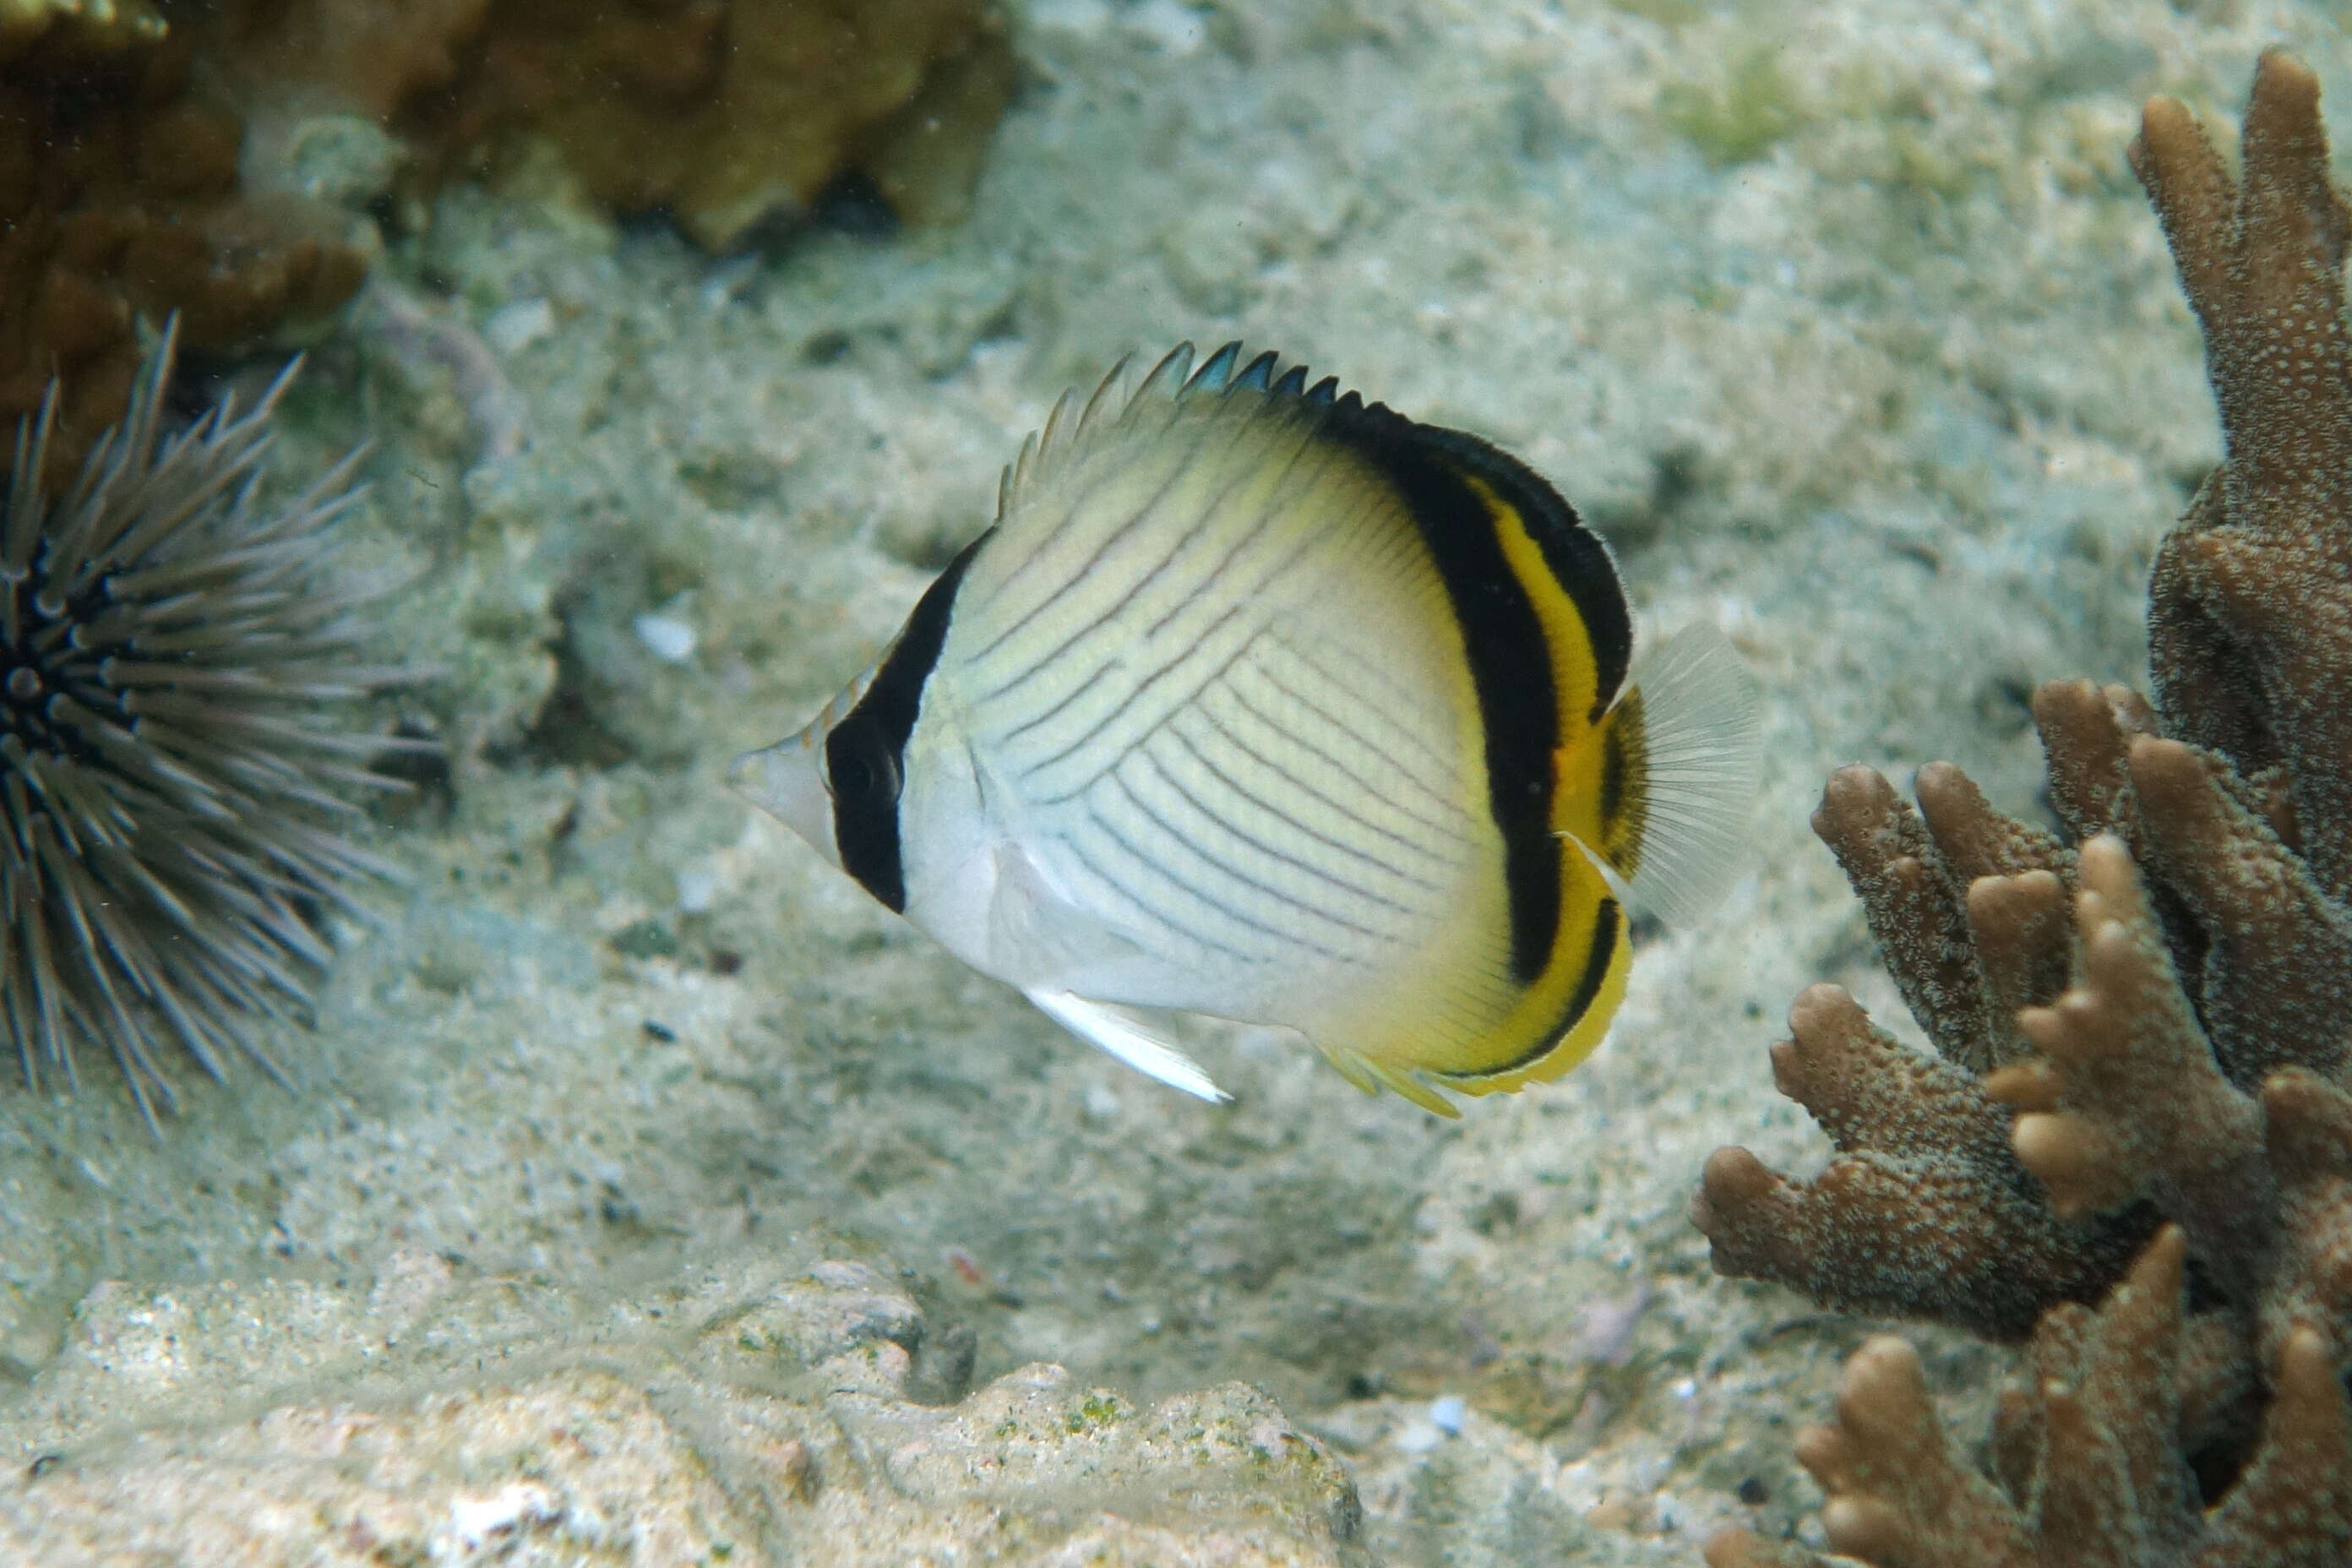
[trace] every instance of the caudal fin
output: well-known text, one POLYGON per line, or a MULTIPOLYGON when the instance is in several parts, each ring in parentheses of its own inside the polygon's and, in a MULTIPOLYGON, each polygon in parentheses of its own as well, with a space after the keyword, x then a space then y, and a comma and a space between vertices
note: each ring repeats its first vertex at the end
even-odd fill
POLYGON ((1713 626, 1697 622, 1637 657, 1625 693, 1604 722, 1619 726, 1626 768, 1622 796, 1628 831, 1611 833, 1604 859, 1631 905, 1679 927, 1706 917, 1745 869, 1750 815, 1760 784, 1760 716, 1755 683, 1729 642, 1713 626))

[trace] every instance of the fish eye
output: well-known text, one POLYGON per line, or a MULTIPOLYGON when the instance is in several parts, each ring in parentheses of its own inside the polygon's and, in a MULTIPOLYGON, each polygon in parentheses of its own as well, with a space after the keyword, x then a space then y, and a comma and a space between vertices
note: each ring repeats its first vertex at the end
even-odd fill
POLYGON ((895 803, 902 784, 897 761, 877 725, 853 718, 835 729, 827 741, 824 752, 826 784, 835 800, 879 804, 895 803))

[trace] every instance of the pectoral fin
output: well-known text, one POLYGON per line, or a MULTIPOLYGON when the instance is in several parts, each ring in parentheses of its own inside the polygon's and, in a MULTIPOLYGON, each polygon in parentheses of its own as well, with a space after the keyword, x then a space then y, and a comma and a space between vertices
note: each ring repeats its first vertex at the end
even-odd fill
MULTIPOLYGON (((993 973, 1027 985, 1054 979, 1068 984, 1074 976, 1133 960, 1140 949, 1126 932, 1097 913, 1075 905, 1055 888, 1026 852, 1010 842, 992 847, 996 889, 989 910, 989 935, 993 973)), ((1059 985, 1038 985, 1038 989, 1060 991, 1059 985)))

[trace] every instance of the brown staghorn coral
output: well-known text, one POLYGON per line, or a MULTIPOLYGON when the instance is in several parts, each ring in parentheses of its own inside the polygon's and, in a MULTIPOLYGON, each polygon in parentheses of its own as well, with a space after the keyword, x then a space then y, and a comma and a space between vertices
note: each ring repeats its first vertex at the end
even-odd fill
POLYGON ((2224 754, 2252 782, 2284 766, 2303 860, 2320 889, 2337 900, 2352 898, 2352 772, 2340 764, 2352 748, 2352 353, 2344 316, 2344 262, 2352 214, 2330 183, 2315 77, 2276 56, 2263 67, 2242 132, 2245 176, 2236 195, 2213 148, 2179 102, 2153 100, 2131 161, 2158 210, 2189 300, 2205 330, 2209 374, 2220 409, 2227 458, 2161 550, 2152 574, 2149 626, 2154 690, 2168 734, 2224 754))
MULTIPOLYGON (((1798 1457, 1830 1494, 1822 1521, 1832 1547, 1887 1568, 2339 1564, 2352 1554, 2352 397, 2343 280, 2352 212, 2330 184, 2315 78, 2277 51, 2258 67, 2237 182, 2179 103, 2153 100, 2130 160, 2157 206, 2205 334, 2227 456, 2161 549, 2149 585, 2154 704, 2122 688, 2053 682, 2033 701, 2064 840, 1999 816, 1948 763, 1921 769, 1916 811, 1868 769, 1833 775, 1813 822, 1857 890, 1891 973, 1936 1055, 1899 1045, 1834 986, 1806 992, 1773 1058, 1776 1081, 1829 1131, 1838 1153, 1820 1177, 1793 1183, 1737 1148, 1717 1152, 1693 1209, 1722 1273, 1781 1281, 1834 1306, 1936 1320, 2027 1344, 2025 1382, 2002 1396, 1983 1477, 1948 1454, 1908 1348, 1875 1339, 1849 1363, 1836 1425, 1801 1438, 1798 1457)), ((1717 1568, 1821 1563, 1813 1555, 1733 1531, 1709 1546, 1717 1568)))
MULTIPOLYGON (((1875 1336, 1846 1364, 1834 1424, 1799 1434, 1798 1457, 1829 1493, 1822 1521, 1833 1547, 1869 1562, 1890 1564, 1969 1564, 1970 1568, 2137 1568, 2157 1563, 2191 1568, 2332 1568, 2352 1559, 2352 1410, 2321 1332, 2305 1326, 2287 1336, 2275 1360, 2257 1457, 2214 1509, 2200 1510, 2199 1480, 2180 1452, 2183 1373, 2198 1362, 2195 1322, 2185 1315, 2184 1233, 2167 1226, 2096 1311, 2071 1305, 2052 1311, 2035 1335, 2020 1379, 2001 1393, 1990 1447, 1992 1475, 1983 1475, 1953 1457, 1927 1394, 1916 1352, 1895 1336, 1875 1336)), ((1711 1568, 1830 1568, 1818 1554, 1736 1531, 1708 1544, 1711 1568)))

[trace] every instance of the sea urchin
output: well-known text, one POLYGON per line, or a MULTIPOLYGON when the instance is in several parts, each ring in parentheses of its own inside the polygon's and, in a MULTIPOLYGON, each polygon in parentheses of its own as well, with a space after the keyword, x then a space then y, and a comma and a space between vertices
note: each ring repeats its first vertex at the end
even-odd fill
POLYGON ((57 405, 54 387, 37 419, 20 426, 0 517, 0 1020, 31 1089, 49 1071, 72 1085, 79 1045, 110 1052, 149 1125, 175 1098, 158 1063, 158 1040, 173 1038, 214 1078, 239 1052, 284 1080, 252 1026, 303 1003, 308 976, 329 956, 317 927, 324 906, 349 906, 338 881, 391 868, 334 831, 356 812, 336 787, 399 787, 365 766, 388 742, 335 728, 332 707, 406 677, 362 660, 370 628, 356 612, 374 591, 321 578, 330 531, 357 500, 349 457, 288 502, 263 505, 259 481, 275 405, 291 369, 247 413, 226 402, 177 433, 166 433, 163 395, 173 361, 170 331, 145 363, 123 419, 101 437, 61 493, 47 494, 41 477, 57 405))

